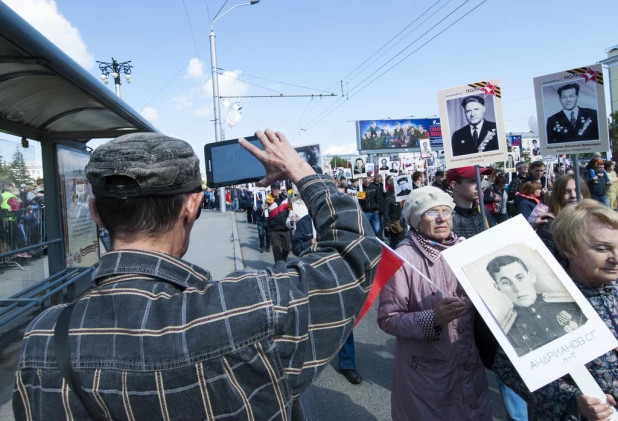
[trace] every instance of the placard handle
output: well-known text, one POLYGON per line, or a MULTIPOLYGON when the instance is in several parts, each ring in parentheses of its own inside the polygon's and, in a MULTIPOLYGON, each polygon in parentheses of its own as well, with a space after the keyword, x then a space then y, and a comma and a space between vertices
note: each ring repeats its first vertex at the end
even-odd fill
MULTIPOLYGON (((584 395, 590 396, 599 399, 603 402, 607 402, 605 394, 593 377, 584 365, 578 366, 571 368, 570 375, 584 395)), ((609 419, 614 421, 618 421, 618 413, 615 409, 609 419)))

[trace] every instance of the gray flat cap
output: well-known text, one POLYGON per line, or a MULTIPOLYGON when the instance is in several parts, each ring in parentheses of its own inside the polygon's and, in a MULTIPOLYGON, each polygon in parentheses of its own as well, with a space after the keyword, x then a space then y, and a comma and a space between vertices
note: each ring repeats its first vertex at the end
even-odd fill
POLYGON ((169 196, 183 194, 199 190, 202 184, 198 158, 191 147, 187 142, 157 133, 135 133, 119 137, 101 146, 94 150, 85 169, 86 176, 91 184, 94 197, 109 197, 123 199, 131 197, 160 196, 169 196), (110 183, 109 176, 126 176, 134 181, 126 184, 110 183))

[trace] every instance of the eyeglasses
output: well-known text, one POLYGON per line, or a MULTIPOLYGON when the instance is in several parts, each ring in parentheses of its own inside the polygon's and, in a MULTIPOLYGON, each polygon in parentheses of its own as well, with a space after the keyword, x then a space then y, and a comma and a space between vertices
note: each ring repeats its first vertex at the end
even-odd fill
POLYGON ((427 219, 433 220, 437 219, 440 215, 443 219, 447 220, 452 218, 454 211, 449 209, 448 210, 438 211, 428 211, 423 214, 429 218, 427 219))

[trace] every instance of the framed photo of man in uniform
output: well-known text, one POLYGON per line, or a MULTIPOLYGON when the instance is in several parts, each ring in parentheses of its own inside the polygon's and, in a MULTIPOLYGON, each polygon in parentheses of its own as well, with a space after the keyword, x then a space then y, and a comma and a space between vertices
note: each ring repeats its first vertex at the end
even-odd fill
POLYGON ((430 140, 428 139, 421 139, 420 142, 420 157, 425 159, 430 157, 432 153, 430 140))
POLYGON ((540 155, 552 155, 568 153, 586 153, 604 151, 609 150, 609 146, 602 65, 594 65, 534 78, 534 83, 537 108, 537 119, 539 124, 540 155))
POLYGON ((390 168, 389 173, 392 174, 399 174, 400 166, 400 162, 398 161, 391 161, 390 164, 390 168))
POLYGON ((380 173, 388 173, 391 169, 391 160, 387 158, 379 158, 378 163, 378 171, 380 171, 380 173))
POLYGON ((352 166, 353 174, 354 178, 363 178, 367 176, 366 163, 366 158, 362 156, 351 157, 350 161, 352 166))
POLYGON ((394 178, 394 182, 396 202, 400 202, 408 199, 413 189, 412 186, 411 174, 406 174, 394 178))
POLYGON ((442 126, 442 134, 447 168, 455 168, 486 163, 501 162, 506 161, 507 144, 504 127, 500 83, 498 79, 493 79, 439 91, 438 96, 442 126))
POLYGON ((583 366, 590 361, 618 346, 618 342, 592 307, 537 235, 523 216, 517 216, 441 253, 455 274, 473 304, 532 393, 543 386, 569 373, 573 367, 583 366))
POLYGON ((322 157, 320 151, 320 144, 314 144, 316 145, 311 145, 295 147, 295 149, 300 156, 312 167, 317 174, 322 174, 322 168, 323 166, 322 161, 322 157))

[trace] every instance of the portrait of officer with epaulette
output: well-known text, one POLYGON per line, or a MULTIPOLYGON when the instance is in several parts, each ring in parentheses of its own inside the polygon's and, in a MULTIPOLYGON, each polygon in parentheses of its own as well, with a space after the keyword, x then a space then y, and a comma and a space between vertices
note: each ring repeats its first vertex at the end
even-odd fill
POLYGON ((487 265, 486 270, 493 279, 495 288, 512 302, 513 306, 500 324, 509 341, 514 348, 518 356, 522 356, 584 325, 587 320, 580 308, 575 302, 573 297, 566 291, 538 293, 537 288, 537 276, 519 256, 503 255, 493 258, 487 265))

